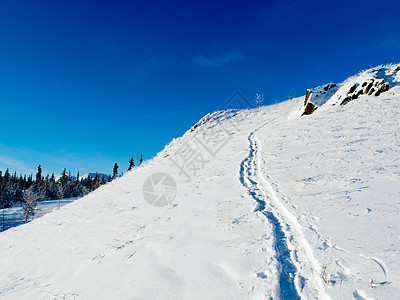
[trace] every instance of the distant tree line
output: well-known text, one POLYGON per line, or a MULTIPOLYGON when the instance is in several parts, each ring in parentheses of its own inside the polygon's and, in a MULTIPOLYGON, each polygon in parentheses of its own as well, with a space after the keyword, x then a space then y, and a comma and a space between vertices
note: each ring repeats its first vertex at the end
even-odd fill
MULTIPOLYGON (((42 175, 42 168, 39 164, 35 177, 32 175, 18 175, 15 171, 12 175, 8 168, 4 173, 0 170, 0 208, 7 208, 17 204, 23 203, 26 199, 24 199, 24 194, 28 194, 33 198, 33 193, 37 201, 63 199, 85 195, 119 176, 118 172, 119 166, 115 162, 112 175, 98 174, 89 174, 86 178, 80 179, 79 172, 73 177, 65 168, 57 179, 54 174, 45 176, 42 175)), ((135 165, 132 156, 129 161, 129 166, 128 171, 132 170, 135 165)), ((142 155, 141 153, 139 166, 142 162, 142 155)))
MULTIPOLYGON (((22 211, 25 222, 34 215, 36 207, 38 201, 62 199, 82 196, 87 194, 108 182, 110 182, 119 176, 118 172, 119 166, 115 162, 113 170, 113 175, 97 174, 89 173, 87 177, 81 179, 78 172, 76 177, 71 175, 65 168, 59 177, 55 178, 54 174, 45 176, 42 175, 42 169, 40 164, 34 179, 32 174, 27 176, 18 175, 15 171, 12 175, 8 168, 4 173, 0 170, 0 207, 2 211, 2 230, 4 230, 4 209, 17 204, 22 204, 22 211)), ((129 161, 129 166, 128 171, 132 170, 135 166, 133 156, 129 161)), ((141 153, 139 166, 143 161, 141 153)))
POLYGON ((76 177, 73 176, 64 169, 60 177, 56 179, 54 175, 43 177, 41 166, 39 165, 35 178, 31 175, 27 176, 17 175, 15 172, 11 175, 8 168, 4 173, 0 170, 0 208, 7 208, 24 201, 24 194, 30 190, 30 193, 34 193, 41 196, 37 200, 39 201, 61 199, 75 197, 87 194, 102 185, 112 180, 113 176, 106 176, 97 174, 93 177, 89 176, 83 179, 79 179, 79 172, 76 177))

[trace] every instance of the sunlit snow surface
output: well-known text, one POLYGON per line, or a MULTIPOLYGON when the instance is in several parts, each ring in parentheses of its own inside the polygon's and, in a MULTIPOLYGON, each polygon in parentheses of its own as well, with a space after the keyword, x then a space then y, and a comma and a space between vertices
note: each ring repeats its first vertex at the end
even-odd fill
POLYGON ((316 299, 396 299, 400 293, 400 174, 399 132, 400 92, 394 88, 378 96, 362 96, 344 106, 322 106, 310 116, 295 118, 291 113, 302 105, 304 97, 260 109, 222 112, 211 114, 193 130, 176 139, 152 160, 97 190, 89 195, 43 217, 0 234, 0 297, 4 299, 271 299, 288 298, 316 299), (147 178, 156 173, 166 173, 176 181, 176 195, 168 205, 161 207, 150 206, 141 191, 147 178))

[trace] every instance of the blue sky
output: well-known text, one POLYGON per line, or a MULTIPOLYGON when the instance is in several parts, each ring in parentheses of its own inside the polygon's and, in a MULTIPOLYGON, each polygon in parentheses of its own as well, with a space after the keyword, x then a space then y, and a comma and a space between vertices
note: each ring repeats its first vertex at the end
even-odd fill
POLYGON ((306 0, 284 1, 87 1, 36 1, 2 0, 0 4, 0 170, 8 168, 19 173, 35 172, 37 165, 41 164, 45 173, 60 173, 64 167, 80 174, 93 171, 111 173, 115 161, 125 171, 131 155, 137 161, 142 150, 146 159, 151 158, 173 138, 181 135, 204 115, 218 109, 237 90, 251 100, 257 92, 264 94, 266 104, 305 94, 306 89, 328 82, 339 82, 363 69, 380 64, 399 61, 400 45, 400 5, 395 1, 320 1, 306 0))

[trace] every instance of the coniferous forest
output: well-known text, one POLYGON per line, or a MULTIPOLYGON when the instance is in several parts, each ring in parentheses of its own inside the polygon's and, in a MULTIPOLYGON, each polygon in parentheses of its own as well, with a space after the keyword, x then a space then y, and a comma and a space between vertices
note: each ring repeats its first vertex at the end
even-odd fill
POLYGON ((79 172, 74 177, 64 169, 61 175, 56 178, 54 174, 43 177, 41 166, 39 165, 36 175, 33 179, 33 175, 19 175, 15 172, 11 174, 8 168, 4 173, 0 170, 0 208, 7 208, 24 202, 24 194, 30 193, 34 195, 37 201, 63 199, 85 195, 96 189, 102 185, 113 180, 119 174, 114 170, 113 176, 95 173, 84 178, 79 179, 79 172))

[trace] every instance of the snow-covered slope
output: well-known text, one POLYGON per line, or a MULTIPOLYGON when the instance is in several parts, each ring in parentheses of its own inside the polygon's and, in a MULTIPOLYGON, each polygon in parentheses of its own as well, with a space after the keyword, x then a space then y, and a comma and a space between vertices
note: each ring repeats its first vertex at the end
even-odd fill
POLYGON ((340 88, 312 115, 293 118, 288 112, 299 112, 298 107, 304 104, 304 97, 255 110, 217 112, 206 116, 182 137, 172 141, 157 157, 81 199, 39 219, 0 234, 0 298, 9 299, 306 299, 396 299, 400 293, 400 197, 399 112, 400 94, 396 87, 389 86, 389 90, 379 95, 364 95, 344 105, 326 105, 340 88))

